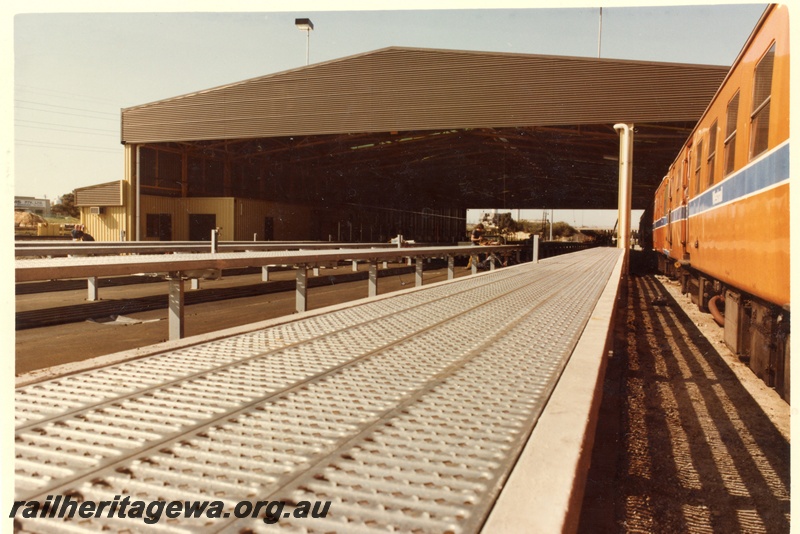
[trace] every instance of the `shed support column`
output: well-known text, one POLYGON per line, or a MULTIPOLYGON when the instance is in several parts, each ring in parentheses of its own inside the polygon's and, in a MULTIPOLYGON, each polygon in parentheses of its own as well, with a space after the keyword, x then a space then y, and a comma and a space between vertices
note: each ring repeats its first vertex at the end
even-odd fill
POLYGON ((632 163, 633 157, 633 124, 618 123, 614 125, 614 129, 620 132, 619 181, 618 214, 619 223, 618 228, 617 248, 624 248, 623 269, 623 274, 629 274, 631 222, 632 163))
POLYGON ((268 266, 264 265, 266 266, 262 266, 262 281, 265 282, 269 281, 269 273, 268 266))
POLYGON ((419 256, 415 258, 415 287, 421 287, 423 284, 423 276, 424 258, 419 256))
POLYGON ((171 277, 168 282, 169 286, 168 307, 168 316, 169 340, 183 339, 184 335, 184 281, 179 273, 172 273, 171 277))
POLYGON ((378 266, 377 261, 369 261, 368 292, 368 296, 373 297, 377 296, 378 270, 378 266))
POLYGON ((296 274, 296 310, 298 313, 307 311, 307 295, 308 269, 308 265, 302 265, 298 267, 296 274))
POLYGON ((96 301, 100 299, 98 295, 99 291, 98 281, 97 277, 89 277, 87 280, 88 295, 87 298, 88 301, 96 301))
POLYGON ((447 258, 447 279, 450 280, 454 279, 455 275, 455 271, 454 256, 452 255, 448 255, 447 258))

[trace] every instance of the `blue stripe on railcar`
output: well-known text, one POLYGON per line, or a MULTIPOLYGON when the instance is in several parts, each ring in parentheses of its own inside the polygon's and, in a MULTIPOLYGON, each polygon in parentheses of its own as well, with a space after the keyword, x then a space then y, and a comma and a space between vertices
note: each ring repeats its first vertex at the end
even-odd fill
MULTIPOLYGON (((670 222, 674 223, 687 218, 687 206, 680 206, 670 212, 670 222)), ((668 224, 666 216, 659 219, 653 223, 653 230, 666 226, 668 224)))
POLYGON ((715 187, 711 188, 689 202, 689 215, 693 216, 727 203, 734 201, 768 188, 789 179, 789 142, 787 142, 727 178, 715 187))

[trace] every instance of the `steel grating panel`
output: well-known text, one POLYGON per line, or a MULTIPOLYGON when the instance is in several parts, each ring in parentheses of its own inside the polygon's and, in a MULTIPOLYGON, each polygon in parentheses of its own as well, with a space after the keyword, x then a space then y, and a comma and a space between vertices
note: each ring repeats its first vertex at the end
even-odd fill
MULTIPOLYGON (((18 389, 17 499, 44 500, 47 495, 66 494, 95 502, 125 495, 138 500, 223 500, 229 513, 239 500, 332 501, 327 519, 280 520, 281 531, 317 532, 398 531, 474 532, 481 525, 547 399, 620 253, 614 249, 595 249, 405 293, 259 331, 18 389), (61 394, 72 401, 59 404, 61 394)), ((164 519, 146 529, 170 532, 202 529, 252 532, 271 528, 261 519, 234 519, 164 519)), ((100 519, 68 521, 70 527, 137 530, 137 520, 100 519)), ((48 519, 22 523, 30 531, 63 531, 63 521, 48 519)))

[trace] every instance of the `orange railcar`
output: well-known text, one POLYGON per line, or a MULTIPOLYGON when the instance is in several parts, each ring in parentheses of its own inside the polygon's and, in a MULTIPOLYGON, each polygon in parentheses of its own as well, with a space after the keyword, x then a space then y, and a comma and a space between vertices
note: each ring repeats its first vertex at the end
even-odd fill
POLYGON ((769 5, 765 11, 722 84, 656 192, 653 209, 653 247, 660 255, 661 270, 680 277, 685 291, 694 294, 700 307, 711 305, 712 311, 724 316, 725 338, 729 347, 749 362, 754 371, 788 399, 789 391, 790 226, 789 205, 789 20, 787 6, 769 5))

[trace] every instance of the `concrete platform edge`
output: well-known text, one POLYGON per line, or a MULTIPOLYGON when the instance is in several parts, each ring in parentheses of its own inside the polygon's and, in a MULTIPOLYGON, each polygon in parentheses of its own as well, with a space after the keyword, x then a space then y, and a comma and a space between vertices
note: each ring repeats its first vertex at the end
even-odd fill
POLYGON ((556 387, 499 496, 481 532, 485 534, 504 533, 540 533, 575 532, 578 527, 586 479, 590 465, 606 367, 608 360, 607 354, 613 343, 614 319, 624 258, 621 254, 606 286, 556 387))

